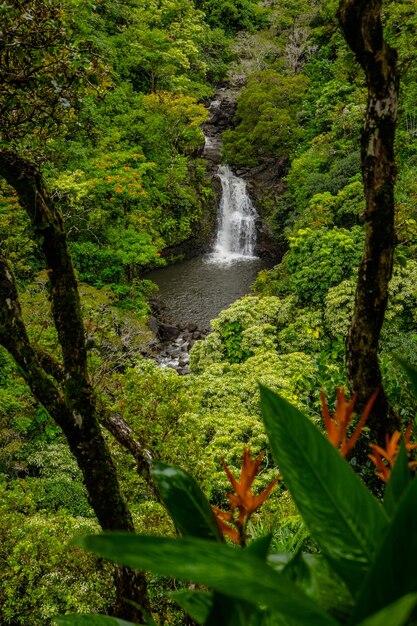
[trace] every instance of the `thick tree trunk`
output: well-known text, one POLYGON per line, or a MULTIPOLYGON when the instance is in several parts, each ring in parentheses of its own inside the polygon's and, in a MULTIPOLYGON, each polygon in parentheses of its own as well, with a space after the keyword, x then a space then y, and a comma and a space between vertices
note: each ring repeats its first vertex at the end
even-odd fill
POLYGON ((361 158, 366 204, 365 217, 365 248, 359 271, 353 318, 347 340, 347 373, 351 391, 358 392, 358 406, 363 408, 377 386, 380 391, 368 422, 374 436, 381 442, 385 442, 385 434, 398 427, 397 419, 392 413, 382 386, 382 381, 378 358, 379 339, 388 299, 388 286, 392 273, 395 244, 394 215, 394 189, 396 174, 394 151, 394 140, 397 116, 399 81, 397 69, 397 53, 384 42, 381 18, 381 0, 341 0, 339 7, 339 21, 346 40, 365 72, 368 91, 366 116, 361 138, 361 158))
MULTIPOLYGON (((40 239, 48 270, 51 287, 52 311, 63 355, 63 366, 35 350, 30 343, 22 317, 15 282, 4 258, 0 257, 0 342, 14 358, 21 369, 34 395, 61 427, 82 472, 91 505, 103 530, 134 531, 132 519, 120 492, 116 470, 99 426, 95 396, 88 379, 86 351, 78 290, 61 218, 45 190, 41 176, 34 165, 10 151, 0 150, 0 173, 17 191, 21 205, 28 213, 36 234, 40 239)), ((118 616, 127 619, 142 621, 142 611, 134 607, 133 602, 149 611, 146 580, 143 574, 124 568, 117 568, 115 576, 118 616)))

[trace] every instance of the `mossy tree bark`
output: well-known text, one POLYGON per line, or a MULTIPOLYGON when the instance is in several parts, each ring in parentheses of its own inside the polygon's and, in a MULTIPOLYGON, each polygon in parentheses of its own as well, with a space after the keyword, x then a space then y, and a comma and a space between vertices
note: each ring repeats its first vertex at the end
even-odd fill
POLYGON ((340 0, 338 17, 345 38, 365 73, 368 92, 366 115, 361 138, 361 159, 366 205, 364 217, 365 227, 365 248, 359 271, 353 318, 347 340, 346 366, 351 391, 357 391, 359 408, 363 408, 375 389, 379 387, 380 391, 368 422, 373 434, 379 442, 385 442, 385 435, 398 427, 397 419, 390 408, 383 387, 378 358, 379 340, 388 298, 388 287, 392 272, 395 245, 394 212, 394 189, 396 174, 394 143, 397 116, 399 81, 397 66, 397 53, 384 41, 381 17, 382 0, 340 0))
MULTIPOLYGON (((17 192, 21 205, 27 212, 31 220, 35 234, 39 239, 46 262, 51 289, 51 306, 63 357, 62 365, 38 350, 30 343, 22 317, 16 285, 12 273, 5 260, 0 253, 0 342, 11 354, 20 368, 34 395, 61 427, 82 472, 91 505, 103 530, 134 531, 131 515, 121 495, 114 464, 100 429, 96 399, 88 378, 87 357, 77 284, 61 218, 46 190, 41 176, 35 165, 11 151, 0 149, 0 173, 17 192)), ((143 573, 133 571, 127 568, 116 568, 115 576, 117 599, 114 611, 118 616, 130 620, 143 621, 142 610, 135 608, 133 602, 149 611, 146 581, 143 573)))

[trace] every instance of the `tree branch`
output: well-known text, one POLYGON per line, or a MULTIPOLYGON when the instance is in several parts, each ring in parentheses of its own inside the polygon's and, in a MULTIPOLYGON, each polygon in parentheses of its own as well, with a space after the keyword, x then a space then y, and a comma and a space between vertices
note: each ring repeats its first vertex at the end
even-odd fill
POLYGON ((122 447, 126 449, 133 457, 137 464, 138 474, 144 478, 154 497, 158 500, 160 500, 159 494, 154 485, 150 472, 152 460, 153 460, 151 452, 147 449, 144 443, 139 440, 134 432, 119 414, 107 412, 104 408, 100 414, 100 423, 109 431, 122 447))

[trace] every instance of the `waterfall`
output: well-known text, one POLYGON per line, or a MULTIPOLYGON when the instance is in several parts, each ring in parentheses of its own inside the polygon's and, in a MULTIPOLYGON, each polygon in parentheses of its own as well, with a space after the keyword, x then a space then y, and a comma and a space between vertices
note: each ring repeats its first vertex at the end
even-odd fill
POLYGON ((234 175, 229 166, 221 165, 218 169, 218 174, 221 182, 222 192, 217 221, 217 232, 213 252, 210 256, 210 261, 227 263, 236 260, 253 259, 256 242, 256 228, 255 221, 257 217, 257 213, 247 192, 245 180, 234 175))

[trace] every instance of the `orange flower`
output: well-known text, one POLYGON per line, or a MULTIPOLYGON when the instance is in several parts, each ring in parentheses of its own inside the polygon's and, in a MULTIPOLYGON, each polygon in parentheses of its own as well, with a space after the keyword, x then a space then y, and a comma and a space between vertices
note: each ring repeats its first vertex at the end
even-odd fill
POLYGON ((378 394, 379 388, 374 392, 367 404, 355 429, 351 437, 347 438, 347 431, 354 414, 354 406, 358 394, 354 394, 349 403, 346 402, 345 393, 344 388, 339 388, 337 393, 335 413, 333 419, 330 415, 325 396, 321 389, 322 412, 328 439, 339 451, 342 456, 346 458, 356 444, 378 394))
MULTIPOLYGON (((369 457, 373 462, 378 470, 374 473, 385 482, 388 482, 393 468, 395 464, 400 448, 399 442, 401 437, 401 431, 395 431, 391 437, 386 436, 386 448, 384 449, 376 444, 369 444, 373 452, 369 457)), ((407 452, 409 454, 417 448, 417 444, 410 443, 412 425, 411 421, 407 427, 404 436, 404 441, 407 452)), ((417 461, 410 461, 407 466, 411 469, 417 466, 417 461)))
POLYGON ((214 507, 220 530, 234 541, 243 546, 246 542, 246 530, 247 524, 251 516, 261 505, 266 499, 279 479, 280 474, 257 496, 252 493, 252 485, 255 478, 258 473, 264 452, 262 451, 256 459, 252 460, 251 453, 249 448, 245 448, 243 454, 241 471, 239 481, 234 477, 230 471, 224 460, 222 460, 222 464, 228 478, 235 492, 227 495, 230 502, 231 512, 224 512, 214 507))
POLYGON ((216 507, 212 506, 213 509, 216 515, 217 522, 221 532, 224 536, 228 536, 233 541, 238 544, 240 543, 239 533, 237 529, 232 526, 232 513, 222 511, 216 507))

